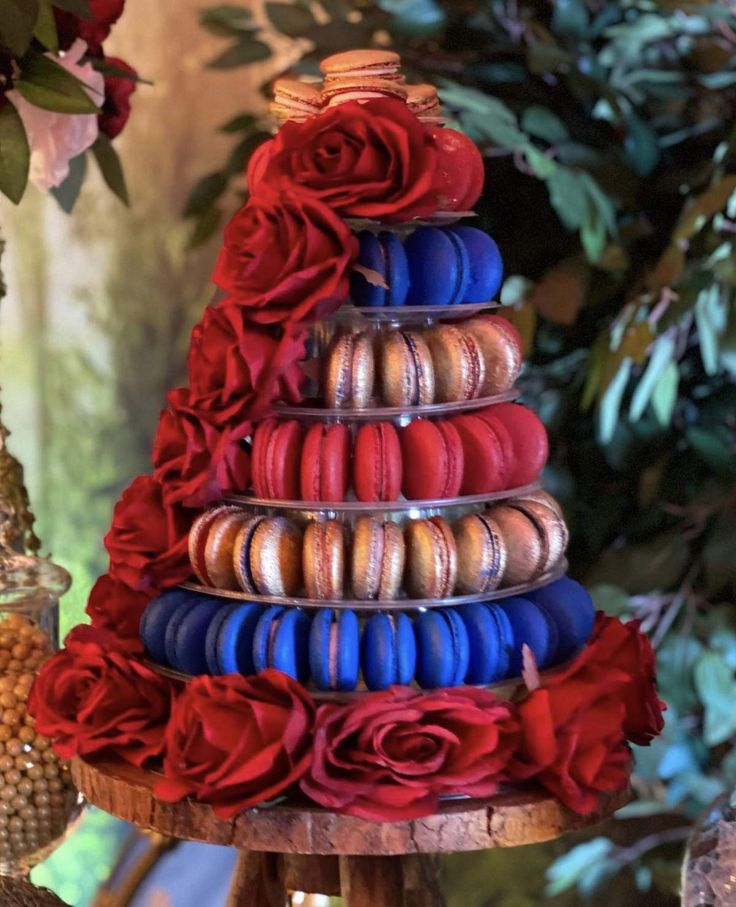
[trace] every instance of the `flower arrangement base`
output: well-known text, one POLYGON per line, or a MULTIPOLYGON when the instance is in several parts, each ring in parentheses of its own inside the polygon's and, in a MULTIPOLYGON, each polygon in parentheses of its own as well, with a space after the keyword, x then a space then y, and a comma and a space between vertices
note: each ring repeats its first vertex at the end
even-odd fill
POLYGON ((629 801, 628 788, 601 796, 596 809, 586 817, 576 814, 539 788, 503 793, 484 801, 461 799, 446 802, 438 813, 421 819, 378 824, 294 801, 247 811, 230 820, 219 819, 209 806, 192 801, 165 803, 153 797, 154 774, 119 761, 73 759, 71 772, 76 786, 92 804, 139 827, 172 837, 235 847, 241 851, 232 882, 227 907, 284 907, 290 889, 345 897, 348 907, 438 907, 442 904, 432 854, 517 846, 542 842, 602 821, 629 801))

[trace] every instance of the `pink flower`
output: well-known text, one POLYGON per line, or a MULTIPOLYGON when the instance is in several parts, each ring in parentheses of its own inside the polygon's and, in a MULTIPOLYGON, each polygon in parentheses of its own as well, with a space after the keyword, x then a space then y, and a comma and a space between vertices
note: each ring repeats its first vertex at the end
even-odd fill
MULTIPOLYGON (((14 89, 8 95, 22 119, 31 149, 30 180, 43 191, 59 186, 69 176, 69 162, 91 146, 97 138, 99 130, 97 114, 66 114, 45 110, 30 104, 14 89)), ((88 95, 100 106, 104 98, 104 77, 88 63, 79 63, 87 48, 85 42, 79 39, 59 58, 49 55, 65 69, 85 84, 88 95)))

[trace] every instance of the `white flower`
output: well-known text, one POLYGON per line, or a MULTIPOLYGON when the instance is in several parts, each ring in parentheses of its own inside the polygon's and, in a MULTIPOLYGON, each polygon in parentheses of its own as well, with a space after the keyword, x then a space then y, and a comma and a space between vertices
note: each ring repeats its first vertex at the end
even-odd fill
MULTIPOLYGON (((94 144, 99 132, 97 114, 66 114, 44 110, 29 103, 14 89, 8 95, 22 119, 31 149, 30 180, 43 191, 59 186, 68 176, 70 161, 94 144)), ((104 98, 104 77, 92 67, 91 63, 78 63, 88 47, 83 40, 77 39, 69 49, 57 58, 47 54, 83 83, 90 98, 100 106, 104 98)))

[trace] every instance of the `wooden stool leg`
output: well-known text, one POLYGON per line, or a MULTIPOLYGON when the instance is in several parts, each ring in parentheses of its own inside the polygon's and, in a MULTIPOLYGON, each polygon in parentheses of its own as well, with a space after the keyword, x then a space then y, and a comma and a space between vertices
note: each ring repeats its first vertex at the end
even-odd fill
POLYGON ((278 854, 241 851, 238 856, 228 896, 226 907, 285 907, 287 900, 287 892, 283 882, 279 863, 280 859, 278 854))
POLYGON ((403 869, 401 857, 364 857, 342 856, 340 860, 340 873, 342 893, 347 907, 403 907, 403 869))
POLYGON ((404 887, 405 907, 445 907, 445 901, 437 879, 438 860, 436 855, 428 854, 402 856, 404 879, 404 887))
POLYGON ((292 891, 301 891, 306 893, 339 896, 341 892, 339 860, 337 856, 328 856, 289 854, 282 855, 281 868, 286 889, 292 891))

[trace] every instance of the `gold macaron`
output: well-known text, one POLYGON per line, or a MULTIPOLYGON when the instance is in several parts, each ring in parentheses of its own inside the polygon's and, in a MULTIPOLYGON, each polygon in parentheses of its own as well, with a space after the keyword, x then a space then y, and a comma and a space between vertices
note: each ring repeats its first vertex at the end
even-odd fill
POLYGON ((357 600, 393 600, 398 597, 404 573, 405 559, 405 543, 401 527, 393 521, 382 522, 370 516, 361 516, 355 523, 352 542, 351 563, 352 592, 357 600))
POLYGON ((463 326, 464 330, 473 336, 480 348, 484 362, 485 375, 480 392, 480 396, 489 396, 504 393, 513 387, 521 371, 522 357, 520 349, 508 331, 503 328, 500 317, 495 319, 479 316, 466 321, 463 326))
POLYGON ((431 517, 426 519, 410 520, 405 532, 406 548, 406 559, 405 582, 408 594, 413 598, 432 599, 443 598, 452 595, 456 583, 458 566, 457 552, 453 533, 448 523, 442 517, 431 517))
POLYGON ((506 568, 507 553, 505 542, 499 527, 489 515, 480 513, 462 515, 453 525, 458 561, 457 593, 470 594, 488 592, 499 586, 506 568))
POLYGON ((332 341, 327 352, 324 381, 324 393, 326 405, 331 408, 364 408, 368 406, 373 395, 375 366, 373 347, 370 337, 365 333, 338 334, 332 341))
POLYGON ((293 596, 302 588, 302 532, 293 522, 283 517, 261 517, 253 518, 243 525, 233 550, 233 568, 244 591, 265 595, 282 596, 293 596))
POLYGON ((452 325, 439 325, 424 332, 424 336, 430 350, 435 372, 435 401, 440 402, 453 402, 478 398, 485 381, 485 365, 480 347, 475 337, 462 328, 452 325))
POLYGON ((549 550, 545 533, 541 525, 528 514, 512 504, 501 504, 491 509, 490 515, 498 527, 504 539, 507 551, 506 566, 501 583, 506 587, 519 585, 536 580, 544 571, 549 550))
POLYGON ((311 521, 304 534, 302 557, 302 567, 307 598, 321 600, 341 600, 344 594, 346 562, 345 553, 346 543, 343 523, 335 520, 311 521))
POLYGON ((384 403, 390 406, 412 406, 429 404, 434 401, 435 391, 435 372, 429 347, 420 333, 413 331, 390 331, 382 336, 379 342, 379 369, 382 399, 384 403))
POLYGON ((249 514, 239 510, 228 509, 216 518, 210 526, 207 536, 204 551, 205 576, 209 579, 209 583, 216 588, 227 590, 233 590, 238 589, 238 583, 233 564, 233 549, 239 532, 244 523, 250 519, 249 514))

